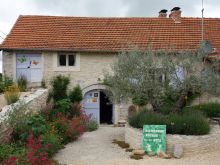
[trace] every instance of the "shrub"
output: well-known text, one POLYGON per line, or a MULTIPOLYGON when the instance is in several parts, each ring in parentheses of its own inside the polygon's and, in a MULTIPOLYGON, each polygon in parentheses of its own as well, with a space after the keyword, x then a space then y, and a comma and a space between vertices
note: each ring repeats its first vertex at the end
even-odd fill
POLYGON ((143 109, 135 115, 133 117, 129 118, 129 124, 134 127, 137 128, 142 128, 144 124, 145 125, 152 125, 150 124, 156 125, 160 125, 166 123, 166 119, 165 116, 162 115, 151 111, 145 110, 147 109, 143 109))
POLYGON ((16 102, 16 100, 17 102, 20 96, 20 92, 19 89, 16 85, 12 85, 7 87, 6 88, 4 94, 5 98, 7 102, 7 104, 11 104, 16 102))
POLYGON ((57 132, 60 137, 62 145, 63 144, 67 144, 69 142, 67 138, 66 137, 66 132, 68 128, 69 127, 67 118, 58 114, 57 118, 51 123, 51 127, 53 128, 53 132, 57 132))
POLYGON ((6 159, 8 159, 13 155, 20 156, 24 156, 26 153, 26 149, 24 145, 16 144, 17 143, 13 143, 9 144, 0 144, 0 162, 1 162, 6 159))
POLYGON ((97 130, 99 126, 96 120, 89 120, 86 124, 86 131, 92 132, 93 131, 97 130))
POLYGON ((57 134, 51 133, 47 134, 44 134, 42 138, 42 144, 45 146, 47 146, 45 150, 45 152, 47 152, 49 157, 51 157, 60 149, 64 147, 62 146, 60 138, 57 134))
POLYGON ((26 76, 22 75, 21 74, 17 80, 17 83, 19 88, 21 92, 25 92, 27 88, 27 80, 26 76))
POLYGON ((40 114, 35 114, 33 115, 28 119, 26 123, 27 125, 27 130, 24 130, 26 134, 27 133, 32 132, 35 137, 38 137, 40 135, 45 134, 49 131, 49 127, 47 123, 45 118, 40 114))
POLYGON ((20 107, 13 107, 12 110, 7 112, 8 117, 7 117, 5 121, 6 125, 6 126, 10 127, 13 131, 13 137, 11 137, 15 140, 19 139, 19 135, 21 134, 22 130, 25 130, 27 125, 28 124, 26 124, 28 120, 31 116, 31 114, 25 107, 25 105, 21 105, 20 107))
POLYGON ((69 126, 66 132, 67 138, 71 141, 75 140, 84 133, 86 128, 85 127, 84 123, 82 122, 81 118, 77 117, 78 118, 74 118, 70 121, 69 122, 69 126))
POLYGON ((175 104, 174 106, 174 104, 170 104, 166 103, 167 104, 162 105, 160 111, 162 114, 167 115, 173 112, 175 104))
POLYGON ((57 117, 58 113, 63 116, 69 117, 70 115, 71 107, 71 103, 69 99, 64 99, 57 101, 54 106, 54 109, 49 110, 49 115, 48 113, 50 121, 54 121, 52 120, 57 117))
POLYGON ((35 165, 39 164, 46 165, 52 164, 52 160, 49 159, 48 155, 49 154, 45 152, 45 150, 47 146, 42 145, 41 141, 40 139, 36 139, 33 134, 31 134, 28 136, 27 143, 27 149, 28 151, 27 156, 27 160, 28 164, 37 164, 35 165))
POLYGON ((17 123, 17 125, 13 124, 13 138, 16 140, 21 140, 25 141, 27 138, 30 132, 31 132, 37 137, 48 132, 49 132, 49 126, 48 126, 46 121, 41 114, 34 114, 36 115, 24 116, 23 118, 23 122, 21 119, 19 122, 15 122, 17 123))
POLYGON ((78 116, 82 115, 81 104, 77 102, 73 103, 68 99, 62 99, 64 100, 57 101, 52 108, 52 105, 49 109, 45 110, 42 111, 47 119, 50 121, 52 121, 57 118, 57 116, 58 114, 66 117, 69 119, 72 119, 74 117, 80 117, 78 116))
POLYGON ((50 83, 52 87, 53 88, 49 91, 48 100, 49 102, 52 99, 54 102, 67 98, 67 88, 70 82, 70 81, 69 77, 64 76, 60 75, 59 75, 55 77, 54 77, 50 83))
POLYGON ((194 106, 191 106, 190 108, 201 111, 202 112, 208 117, 212 118, 213 117, 220 117, 220 103, 205 103, 207 104, 202 104, 194 106))
POLYGON ((4 92, 5 88, 7 88, 7 87, 12 85, 13 84, 13 80, 10 78, 6 76, 0 76, 0 93, 4 92))
POLYGON ((77 86, 73 88, 74 89, 70 91, 69 96, 69 97, 71 101, 71 102, 75 103, 73 102, 78 102, 82 101, 83 97, 82 95, 82 91, 79 85, 77 85, 77 86))
POLYGON ((186 111, 185 111, 183 115, 174 114, 170 114, 168 117, 167 130, 168 133, 176 134, 195 135, 201 135, 208 134, 210 130, 210 127, 207 119, 199 112, 190 109, 186 111))
POLYGON ((174 114, 164 115, 153 112, 148 111, 144 109, 129 119, 129 123, 132 127, 139 128, 143 128, 143 125, 167 125, 167 133, 174 134, 195 135, 201 135, 208 134, 210 130, 210 128, 209 124, 207 120, 202 114, 197 111, 190 110, 185 111, 182 115, 178 114, 174 114))
POLYGON ((52 123, 52 127, 54 127, 57 133, 58 133, 62 140, 62 144, 65 144, 72 141, 77 139, 78 137, 84 133, 86 128, 85 127, 85 122, 79 117, 71 119, 73 120, 68 120, 65 116, 59 115, 61 116, 57 117, 57 120, 52 123))

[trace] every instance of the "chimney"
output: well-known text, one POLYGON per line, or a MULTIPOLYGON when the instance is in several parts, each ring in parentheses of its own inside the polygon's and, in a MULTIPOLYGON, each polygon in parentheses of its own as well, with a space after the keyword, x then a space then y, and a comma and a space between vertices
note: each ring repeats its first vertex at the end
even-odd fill
POLYGON ((181 12, 180 7, 174 7, 171 11, 170 15, 168 16, 173 19, 175 23, 181 23, 181 12))
POLYGON ((159 16, 157 17, 162 18, 166 18, 167 16, 167 11, 169 10, 163 9, 159 12, 159 16))

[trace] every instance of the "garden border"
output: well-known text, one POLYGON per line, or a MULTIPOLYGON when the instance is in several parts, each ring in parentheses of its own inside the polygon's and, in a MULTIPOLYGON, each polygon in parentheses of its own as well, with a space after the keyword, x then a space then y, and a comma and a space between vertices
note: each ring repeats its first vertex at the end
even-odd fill
MULTIPOLYGON (((220 127, 217 125, 213 125, 212 124, 210 133, 207 135, 197 136, 177 135, 167 134, 167 153, 171 153, 171 151, 173 147, 173 145, 178 144, 183 146, 184 152, 184 156, 195 155, 195 154, 211 152, 220 151, 220 127)), ((133 128, 128 125, 127 125, 125 129, 125 141, 130 144, 131 148, 132 148, 136 149, 141 148, 142 136, 142 130, 140 129, 133 128)))

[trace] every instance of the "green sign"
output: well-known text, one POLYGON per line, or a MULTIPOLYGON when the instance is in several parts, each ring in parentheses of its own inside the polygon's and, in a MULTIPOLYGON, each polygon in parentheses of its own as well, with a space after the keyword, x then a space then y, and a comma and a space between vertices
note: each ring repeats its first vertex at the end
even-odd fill
POLYGON ((166 125, 144 125, 143 130, 142 146, 143 150, 148 153, 148 152, 152 152, 156 154, 157 154, 161 151, 166 152, 166 125))

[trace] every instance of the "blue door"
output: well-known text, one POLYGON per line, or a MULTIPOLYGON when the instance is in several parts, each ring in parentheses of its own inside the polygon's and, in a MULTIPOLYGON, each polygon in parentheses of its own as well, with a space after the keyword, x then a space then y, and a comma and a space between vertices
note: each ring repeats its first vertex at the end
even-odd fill
POLYGON ((92 90, 94 91, 90 91, 85 94, 83 101, 83 107, 85 112, 88 116, 92 116, 90 117, 95 120, 99 123, 100 123, 100 100, 99 91, 97 90, 92 90))
POLYGON ((43 75, 42 68, 42 58, 40 54, 17 54, 16 57, 16 78, 18 78, 22 75, 26 77, 28 81, 29 82, 41 82, 42 80, 43 75))

